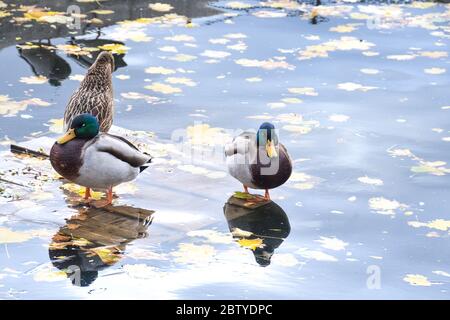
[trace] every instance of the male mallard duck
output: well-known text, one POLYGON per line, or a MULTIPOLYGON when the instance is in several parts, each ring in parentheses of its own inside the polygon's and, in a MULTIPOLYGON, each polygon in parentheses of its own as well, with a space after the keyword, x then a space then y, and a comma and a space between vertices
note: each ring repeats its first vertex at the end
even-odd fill
POLYGON ((114 69, 114 59, 112 53, 105 51, 99 54, 95 62, 89 69, 85 77, 82 81, 79 88, 71 97, 64 114, 64 129, 67 130, 73 119, 78 115, 85 113, 89 113, 97 117, 100 124, 100 132, 108 132, 113 123, 113 100, 112 73, 114 69))
POLYGON ((248 193, 248 188, 259 189, 265 189, 265 199, 270 200, 269 190, 277 187, 285 183, 289 178, 292 172, 292 162, 286 149, 278 140, 274 125, 266 122, 262 124, 256 134, 251 132, 245 132, 236 137, 231 143, 225 146, 226 161, 230 175, 240 181, 244 187, 244 192, 248 193))
POLYGON ((86 187, 85 199, 90 198, 90 188, 108 189, 107 200, 108 205, 112 203, 112 188, 117 185, 135 179, 139 173, 146 169, 151 161, 151 157, 141 152, 131 143, 124 138, 105 133, 99 133, 99 123, 96 117, 85 113, 75 117, 71 124, 70 128, 64 136, 57 140, 50 152, 50 160, 53 167, 61 176, 79 185, 86 187))

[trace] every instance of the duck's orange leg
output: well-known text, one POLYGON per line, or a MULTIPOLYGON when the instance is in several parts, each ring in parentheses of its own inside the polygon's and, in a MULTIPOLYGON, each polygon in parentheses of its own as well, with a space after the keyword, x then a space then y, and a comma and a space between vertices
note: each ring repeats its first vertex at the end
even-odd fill
POLYGON ((89 200, 91 196, 91 191, 90 193, 91 189, 87 187, 85 189, 85 193, 84 198, 85 200, 89 200))
POLYGON ((107 202, 108 206, 110 204, 112 204, 113 198, 113 193, 112 188, 111 186, 108 190, 107 195, 107 202))
POLYGON ((243 185, 244 189, 244 193, 249 193, 248 188, 247 186, 243 185))
POLYGON ((272 200, 270 198, 269 190, 267 189, 266 188, 265 193, 264 199, 268 201, 272 200))

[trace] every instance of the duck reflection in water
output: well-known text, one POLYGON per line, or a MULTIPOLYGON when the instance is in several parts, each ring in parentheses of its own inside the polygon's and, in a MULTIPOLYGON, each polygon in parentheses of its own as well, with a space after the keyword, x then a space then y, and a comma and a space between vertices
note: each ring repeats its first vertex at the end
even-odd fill
POLYGON ((270 265, 272 255, 274 254, 275 249, 279 247, 288 236, 290 232, 290 225, 288 217, 282 208, 273 201, 265 201, 260 198, 254 197, 247 199, 242 199, 234 195, 228 199, 224 206, 224 213, 227 220, 230 231, 241 246, 251 249, 258 264, 264 267, 270 265))
POLYGON ((51 44, 49 40, 46 44, 39 42, 32 42, 25 45, 22 44, 17 46, 20 57, 29 64, 33 73, 37 76, 43 76, 47 78, 50 85, 55 86, 60 86, 62 81, 68 78, 71 73, 71 68, 68 62, 57 54, 55 49, 51 44))
POLYGON ((79 213, 67 220, 66 224, 53 237, 49 249, 49 256, 53 265, 66 273, 74 285, 83 287, 88 286, 97 279, 99 271, 114 265, 121 259, 127 244, 136 239, 147 237, 147 229, 152 221, 153 211, 125 206, 108 206, 101 208, 87 208, 79 209, 79 213))

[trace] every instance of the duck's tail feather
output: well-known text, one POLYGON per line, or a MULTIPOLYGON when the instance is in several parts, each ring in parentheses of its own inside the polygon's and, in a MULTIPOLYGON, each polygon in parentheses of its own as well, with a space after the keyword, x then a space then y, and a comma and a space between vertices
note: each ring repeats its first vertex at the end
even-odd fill
POLYGON ((143 153, 150 156, 150 158, 147 162, 147 163, 142 166, 140 166, 140 173, 141 173, 148 168, 150 163, 151 163, 153 158, 148 154, 147 153, 143 153))

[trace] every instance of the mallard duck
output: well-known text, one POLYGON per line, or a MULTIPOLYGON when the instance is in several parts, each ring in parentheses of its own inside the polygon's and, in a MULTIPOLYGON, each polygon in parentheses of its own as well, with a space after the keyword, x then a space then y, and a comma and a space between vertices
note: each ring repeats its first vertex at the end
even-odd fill
POLYGON ((292 162, 286 148, 278 141, 278 137, 273 124, 265 122, 261 125, 256 134, 252 132, 245 132, 234 138, 233 141, 225 146, 225 153, 228 170, 231 175, 243 184, 244 192, 248 194, 248 188, 261 189, 265 189, 265 200, 270 200, 269 190, 277 187, 285 183, 289 178, 292 172, 292 162))
POLYGON ((114 109, 113 102, 112 73, 114 69, 114 59, 112 54, 107 51, 103 51, 98 56, 93 65, 89 68, 85 77, 82 81, 79 88, 71 97, 65 111, 64 118, 64 129, 67 131, 74 118, 78 115, 85 113, 89 113, 97 117, 100 124, 100 132, 108 132, 112 125, 114 109))
POLYGON ((133 180, 137 177, 139 173, 146 169, 151 161, 151 157, 139 151, 132 143, 121 137, 99 132, 99 123, 96 117, 86 113, 76 116, 73 120, 69 129, 65 135, 57 140, 50 151, 50 160, 53 167, 61 176, 79 185, 86 187, 85 199, 89 199, 90 195, 90 189, 107 189, 107 204, 112 204, 112 188, 117 185, 133 180))

